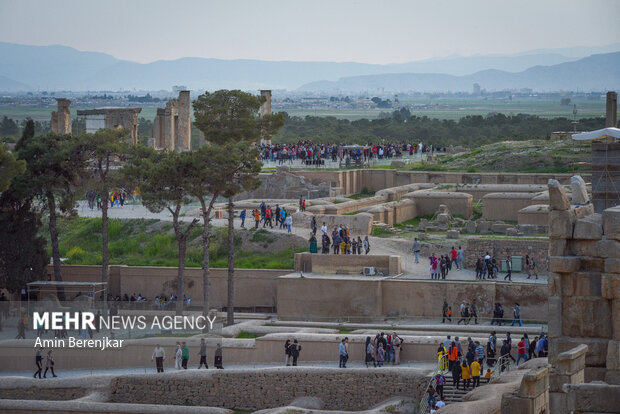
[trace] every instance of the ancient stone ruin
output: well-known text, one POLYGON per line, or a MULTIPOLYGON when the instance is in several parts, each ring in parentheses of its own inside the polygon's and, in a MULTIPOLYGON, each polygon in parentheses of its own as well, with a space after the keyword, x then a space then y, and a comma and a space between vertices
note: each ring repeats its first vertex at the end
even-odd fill
POLYGON ((130 141, 133 145, 137 145, 138 141, 138 113, 140 113, 142 108, 100 108, 102 109, 80 110, 77 111, 77 115, 85 118, 86 124, 86 133, 94 133, 101 129, 121 129, 129 131, 130 141))
POLYGON ((165 108, 158 108, 151 132, 151 137, 149 140, 149 145, 157 149, 166 149, 172 151, 187 151, 191 149, 191 108, 190 91, 184 90, 179 92, 179 97, 168 101, 165 108))
POLYGON ((72 130, 70 111, 69 107, 72 101, 64 98, 56 98, 57 104, 57 111, 53 111, 51 115, 51 127, 53 133, 62 134, 71 134, 72 130))

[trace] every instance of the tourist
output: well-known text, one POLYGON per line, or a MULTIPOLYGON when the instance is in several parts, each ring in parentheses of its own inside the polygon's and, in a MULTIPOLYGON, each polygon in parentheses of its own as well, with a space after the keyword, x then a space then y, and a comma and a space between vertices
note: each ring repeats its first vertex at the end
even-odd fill
POLYGON ((165 352, 163 348, 161 348, 159 344, 157 344, 154 350, 152 357, 152 361, 154 360, 156 361, 156 365, 157 371, 158 373, 163 372, 164 372, 163 363, 165 359, 165 352))
POLYGON ((207 360, 207 346, 204 338, 202 338, 201 341, 201 345, 198 354, 200 356, 200 360, 198 369, 200 369, 204 363, 205 368, 208 369, 207 360))
POLYGON ((327 227, 325 222, 324 221, 321 227, 322 234, 325 235, 327 234, 327 227))
POLYGON ((392 336, 392 345, 394 358, 393 359, 393 365, 400 365, 400 358, 401 346, 403 342, 402 338, 400 337, 394 332, 392 336))
POLYGON ((471 313, 471 317, 475 318, 474 319, 474 323, 477 324, 478 324, 477 319, 477 307, 475 303, 475 299, 473 299, 473 300, 470 307, 471 313))
POLYGON ((448 349, 448 370, 451 371, 453 370, 455 364, 458 365, 458 349, 455 342, 453 341, 448 349))
POLYGON ((428 395, 427 400, 427 404, 429 407, 433 407, 433 409, 436 409, 436 405, 435 404, 436 400, 435 395, 436 393, 432 385, 429 385, 429 387, 427 390, 428 395))
POLYGON ((438 370, 435 376, 434 377, 435 384, 435 388, 439 394, 440 398, 442 398, 443 400, 444 390, 444 384, 446 383, 446 379, 441 370, 438 370))
POLYGON ((538 342, 538 336, 536 336, 533 341, 531 341, 529 346, 528 349, 528 359, 531 359, 536 357, 536 349, 538 342))
POLYGON ((357 243, 357 241, 354 236, 350 239, 351 249, 351 254, 356 255, 357 253, 358 248, 357 243))
POLYGON ((45 369, 43 377, 46 378, 46 376, 48 369, 51 370, 53 377, 57 377, 57 376, 54 371, 54 361, 52 355, 52 351, 51 349, 47 351, 46 362, 46 369, 45 369))
POLYGON ((495 363, 495 353, 496 355, 495 345, 490 339, 487 343, 487 347, 486 351, 487 357, 487 365, 492 367, 495 363))
MULTIPOLYGON (((348 338, 346 337, 341 340, 341 342, 339 345, 339 368, 346 368, 346 363, 348 359, 347 344, 348 338)), ((379 366, 381 366, 382 359, 378 356, 377 360, 381 362, 379 362, 379 366)))
POLYGON ((36 351, 35 356, 35 363, 37 367, 37 371, 34 373, 33 378, 36 378, 38 374, 38 378, 41 379, 42 365, 42 352, 43 348, 39 347, 36 351))
POLYGON ((480 343, 479 341, 475 341, 475 350, 474 350, 477 360, 481 367, 483 366, 483 362, 485 357, 485 352, 484 348, 480 343))
POLYGON ((267 208, 265 202, 263 201, 262 200, 259 206, 260 210, 260 221, 265 221, 266 211, 267 208))
POLYGON ((471 369, 472 381, 472 388, 476 388, 476 387, 480 386, 480 380, 481 366, 478 362, 478 361, 474 360, 470 365, 471 369))
POLYGON ((458 325, 462 322, 466 325, 470 324, 469 323, 470 318, 469 307, 463 304, 461 304, 461 319, 457 322, 457 326, 458 325))
POLYGON ((372 362, 374 367, 376 367, 376 360, 374 356, 374 347, 371 341, 371 339, 369 335, 366 339, 365 349, 366 351, 365 363, 367 368, 369 367, 369 363, 372 362))
POLYGON ((388 334, 386 337, 387 344, 385 348, 386 352, 386 356, 385 361, 387 363, 393 362, 394 352, 392 344, 392 335, 388 334))
POLYGON ((505 277, 504 276, 504 280, 506 280, 513 281, 511 280, 512 268, 512 263, 511 256, 507 256, 506 263, 507 273, 505 277))
POLYGON ((452 375, 453 383, 453 387, 458 390, 461 377, 462 368, 461 367, 460 362, 457 358, 453 363, 451 371, 452 375))
POLYGON ((494 257, 493 257, 490 262, 491 269, 492 271, 488 274, 492 275, 493 278, 496 279, 499 272, 499 270, 496 258, 494 257))
POLYGON ((271 206, 267 206, 265 210, 264 222, 263 223, 263 227, 264 229, 266 225, 269 225, 271 229, 272 227, 273 229, 272 220, 272 211, 270 207, 271 206))
POLYGON ((462 249, 461 246, 459 246, 457 252, 457 266, 458 270, 462 270, 463 268, 463 260, 464 254, 462 249))
POLYGON ((330 239, 328 235, 327 234, 323 234, 322 237, 322 254, 328 254, 330 251, 330 239))
POLYGON ((382 367, 385 359, 385 351, 384 344, 380 342, 377 349, 377 365, 380 367, 382 367))
POLYGON ((420 243, 417 238, 414 238, 414 240, 412 248, 414 255, 416 264, 419 263, 419 254, 421 250, 421 246, 420 243))
POLYGON ((187 367, 190 355, 189 352, 189 348, 186 343, 187 342, 183 342, 182 345, 182 365, 183 369, 187 369, 187 367))
POLYGON ((281 210, 278 203, 277 205, 276 203, 276 208, 274 212, 275 218, 275 224, 277 228, 280 223, 280 218, 281 210))
POLYGON ((223 369, 223 365, 222 348, 220 343, 218 343, 214 354, 214 366, 218 369, 223 369))
POLYGON ((285 351, 285 362, 286 366, 290 366, 291 354, 290 346, 291 344, 290 338, 285 341, 284 347, 285 351))
POLYGON ((431 279, 435 279, 435 275, 437 267, 437 260, 438 260, 435 256, 434 251, 429 258, 430 267, 430 271, 431 279))
POLYGON ((180 342, 176 342, 175 359, 175 368, 178 370, 182 369, 182 352, 183 354, 182 348, 180 342))
POLYGON ((293 343, 290 346, 290 351, 292 359, 292 366, 297 366, 297 361, 300 354, 300 352, 302 348, 299 344, 297 339, 294 339, 293 343))
POLYGON ((546 356, 546 350, 548 346, 547 339, 544 334, 541 333, 540 338, 536 347, 536 353, 537 357, 542 358, 546 356))
POLYGON ((517 348, 518 354, 516 362, 517 367, 518 366, 521 359, 525 362, 527 361, 525 339, 523 336, 519 342, 518 341, 517 348))
POLYGON ((469 389, 469 387, 471 376, 471 372, 469 364, 468 364, 466 359, 463 359, 461 365, 461 374, 463 381, 463 390, 465 390, 469 389))
POLYGON ((442 308, 442 323, 445 323, 445 319, 448 317, 447 314, 449 307, 449 306, 446 299, 444 297, 444 302, 442 308))
POLYGON ((259 224, 260 220, 260 213, 258 209, 254 209, 253 213, 255 222, 255 229, 258 229, 259 224))
POLYGON ((451 340, 451 336, 449 335, 448 334, 446 338, 443 342, 444 347, 447 349, 450 347, 453 341, 451 340))
POLYGON ((368 236, 365 236, 364 242, 363 243, 365 251, 365 253, 367 256, 370 250, 370 245, 369 241, 368 236))
MULTIPOLYGON (((358 236, 357 239, 357 243, 358 255, 361 255, 362 253, 362 249, 364 248, 364 244, 360 236, 358 236)), ((368 249, 369 251, 369 246, 368 249)))
POLYGON ((476 279, 482 279, 483 269, 483 264, 481 259, 479 258, 478 258, 475 265, 476 279))
POLYGON ((488 368, 486 373, 485 375, 486 383, 489 383, 491 378, 494 371, 489 368, 488 368))
POLYGON ((292 217, 293 216, 289 215, 285 218, 285 224, 287 228, 287 232, 290 233, 292 232, 292 217))
POLYGON ((440 257, 439 264, 441 275, 442 280, 445 280, 447 272, 447 261, 448 259, 442 255, 440 257))
POLYGON ((246 211, 247 210, 243 209, 240 214, 241 222, 241 228, 245 228, 245 223, 246 215, 246 211))
MULTIPOLYGON (((530 269, 530 274, 534 274, 536 278, 537 281, 538 279, 538 275, 536 269, 536 264, 533 258, 531 258, 530 269)), ((530 278, 528 275, 528 279, 530 278)))
POLYGON ((440 343, 438 349, 437 348, 438 362, 438 366, 443 370, 447 369, 447 351, 443 343, 440 343))
POLYGON ((317 245, 317 241, 315 236, 312 232, 309 241, 309 252, 312 253, 317 253, 318 251, 317 245))
POLYGON ((340 234, 336 228, 332 233, 332 239, 333 253, 335 254, 339 254, 340 250, 340 244, 342 241, 340 237, 340 234))
POLYGON ((502 357, 502 361, 500 367, 500 372, 502 372, 506 369, 509 369, 509 360, 505 357, 507 356, 511 359, 515 360, 514 359, 510 354, 510 346, 507 341, 508 340, 503 340, 503 344, 500 351, 500 356, 502 357))
POLYGON ((316 217, 314 216, 313 215, 311 221, 310 226, 313 234, 316 235, 317 229, 316 217))
POLYGON ((463 352, 461 341, 460 341, 458 336, 455 336, 454 342, 455 342, 458 352, 459 359, 461 356, 462 358, 463 352))
POLYGON ((459 266, 457 258, 458 258, 458 253, 454 246, 452 246, 452 248, 450 252, 450 263, 456 265, 457 269, 459 269, 459 266))
POLYGON ((518 322, 520 327, 521 325, 522 327, 522 322, 520 312, 520 308, 519 304, 515 302, 515 305, 513 309, 513 320, 511 326, 514 326, 516 322, 518 322))
POLYGON ((447 315, 447 319, 449 323, 450 321, 450 324, 452 320, 451 318, 453 313, 450 305, 448 308, 447 315))
POLYGON ((525 266, 524 264, 525 269, 524 269, 527 275, 527 279, 530 279, 531 275, 531 271, 530 266, 531 266, 531 262, 530 258, 528 254, 526 254, 525 259, 525 266))
POLYGON ((280 212, 280 227, 281 229, 284 228, 285 224, 285 222, 287 215, 286 211, 283 207, 280 212))

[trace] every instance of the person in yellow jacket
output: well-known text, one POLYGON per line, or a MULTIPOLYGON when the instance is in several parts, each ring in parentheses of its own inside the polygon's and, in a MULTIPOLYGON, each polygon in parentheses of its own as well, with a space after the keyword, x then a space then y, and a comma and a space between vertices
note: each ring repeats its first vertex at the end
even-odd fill
POLYGON ((480 381, 481 367, 478 361, 474 360, 471 365, 471 373, 473 382, 472 387, 475 388, 480 385, 480 381))
POLYGON ((463 360, 461 364, 462 371, 461 375, 463 380, 463 390, 467 390, 469 388, 469 384, 471 379, 471 371, 466 359, 464 357, 463 360))
POLYGON ((444 370, 446 370, 448 365, 447 360, 447 351, 444 346, 443 343, 440 343, 438 349, 437 348, 438 360, 438 365, 439 369, 444 370))

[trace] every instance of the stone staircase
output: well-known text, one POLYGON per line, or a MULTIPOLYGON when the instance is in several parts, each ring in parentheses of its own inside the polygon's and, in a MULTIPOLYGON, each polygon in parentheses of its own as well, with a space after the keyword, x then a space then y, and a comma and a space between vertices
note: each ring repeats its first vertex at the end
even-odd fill
MULTIPOLYGON (((463 390, 463 380, 459 383, 459 387, 457 390, 453 385, 453 381, 452 376, 449 372, 445 374, 446 380, 446 384, 444 384, 444 396, 443 401, 448 405, 454 403, 461 402, 463 396, 472 390, 470 380, 470 385, 467 390, 463 390)), ((486 385, 487 383, 485 378, 481 378, 480 387, 486 385)))

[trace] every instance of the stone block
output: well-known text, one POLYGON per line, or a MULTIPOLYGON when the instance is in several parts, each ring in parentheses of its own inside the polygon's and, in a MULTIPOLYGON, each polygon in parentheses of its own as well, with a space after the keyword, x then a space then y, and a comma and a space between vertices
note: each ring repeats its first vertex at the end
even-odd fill
POLYGON ((567 404, 567 394, 563 392, 549 392, 549 401, 550 413, 569 413, 570 411, 567 404))
POLYGON ((567 196, 564 188, 557 180, 553 179, 549 179, 548 183, 549 193, 549 206, 550 210, 565 211, 570 209, 570 203, 567 196))
POLYGON ((604 367, 594 367, 586 366, 585 373, 585 382, 599 381, 603 381, 605 380, 606 368, 604 367))
POLYGON ((567 239, 550 238, 549 239, 549 256, 565 256, 569 252, 567 239))
POLYGON ((489 232, 490 230, 490 225, 488 221, 481 221, 478 223, 477 230, 480 234, 485 234, 489 232))
POLYGON ((570 273, 562 274, 562 294, 566 297, 592 297, 597 298, 601 296, 601 274, 596 272, 574 272, 570 273))
POLYGON ((606 366, 607 370, 620 370, 620 341, 616 340, 610 340, 607 347, 606 366))
POLYGON ((599 243, 601 253, 598 256, 605 258, 620 258, 620 241, 615 240, 611 239, 602 239, 599 243))
POLYGON ((579 345, 584 344, 588 346, 588 350, 586 354, 586 367, 605 367, 606 365, 607 348, 609 339, 600 338, 574 337, 563 336, 549 341, 549 363, 554 365, 559 354, 574 348, 579 345))
POLYGON ((572 206, 572 210, 574 211, 577 218, 583 218, 587 216, 591 215, 595 213, 594 206, 593 204, 587 204, 589 205, 581 206, 572 206))
POLYGON ((568 404, 574 411, 581 412, 606 413, 617 413, 620 406, 620 385, 611 385, 603 383, 589 383, 585 384, 566 385, 564 389, 568 396, 568 404))
POLYGON ((533 400, 529 398, 525 398, 509 393, 505 393, 502 395, 501 406, 501 414, 512 414, 533 413, 534 407, 533 400))
POLYGON ((615 340, 620 340, 620 299, 611 300, 612 315, 611 313, 612 333, 612 338, 615 340))
POLYGON ((552 338, 558 337, 562 335, 562 298, 557 296, 550 296, 548 300, 549 312, 548 331, 548 335, 552 338))
POLYGON ((554 238, 571 239, 573 235, 573 226, 576 220, 575 214, 573 210, 564 210, 558 211, 554 210, 549 212, 549 236, 554 238))
POLYGON ((520 233, 517 228, 513 227, 510 227, 506 229, 506 235, 512 237, 516 237, 524 235, 522 234, 524 233, 520 233))
POLYGON ((620 274, 620 259, 616 258, 607 258, 605 261, 605 266, 604 271, 607 273, 613 273, 620 274))
POLYGON ((620 258, 620 242, 613 240, 604 238, 604 239, 598 241, 588 240, 570 240, 569 245, 571 253, 576 256, 588 256, 606 258, 620 258))
POLYGON ((607 370, 605 373, 604 382, 605 382, 612 385, 620 385, 620 370, 607 370))
POLYGON ((620 275, 618 274, 603 273, 601 276, 601 284, 602 296, 607 299, 620 299, 620 275))
POLYGON ((495 233, 506 234, 508 228, 513 227, 512 225, 501 223, 494 223, 491 227, 491 231, 495 233))
POLYGON ((578 175, 574 175, 576 176, 571 177, 571 200, 572 204, 579 205, 584 205, 590 202, 590 199, 588 195, 586 185, 582 177, 578 175))
POLYGON ((555 373, 551 373, 549 380, 549 388, 550 392, 563 392, 563 386, 567 384, 579 384, 584 382, 585 378, 585 370, 582 370, 574 374, 570 375, 563 375, 555 373))
POLYGON ((566 296, 566 280, 563 276, 562 287, 564 296, 562 303, 563 312, 562 321, 562 330, 564 335, 574 336, 604 338, 611 339, 612 335, 611 314, 611 310, 610 301, 595 297, 566 296))
POLYGON ((583 372, 585 365, 585 359, 588 348, 586 344, 582 344, 565 352, 560 353, 557 357, 554 367, 555 373, 559 375, 566 375, 571 376, 583 372))
POLYGON ((603 233, 609 239, 620 240, 620 205, 615 207, 609 208, 603 211, 602 215, 603 233))
POLYGON ((602 223, 602 216, 599 214, 593 214, 582 218, 578 218, 575 223, 573 235, 573 239, 580 239, 601 240, 603 232, 602 223))
POLYGON ((470 234, 472 234, 476 233, 476 231, 477 227, 475 222, 470 220, 467 220, 465 224, 466 232, 470 234))
POLYGON ((575 272, 579 270, 581 265, 581 260, 579 257, 571 256, 549 256, 549 271, 557 273, 568 273, 575 272))
POLYGON ((537 397, 549 390, 549 373, 550 369, 548 365, 547 367, 543 367, 536 370, 532 370, 523 376, 517 395, 521 397, 528 397, 530 398, 537 397))
POLYGON ((519 224, 518 227, 519 231, 520 231, 526 236, 536 235, 537 233, 537 227, 536 225, 526 224, 519 224))
POLYGON ((448 230, 446 234, 446 238, 451 239, 458 239, 460 236, 460 232, 456 230, 448 230))
POLYGON ((549 293, 549 298, 556 296, 560 297, 562 295, 561 280, 561 275, 553 272, 549 272, 547 276, 548 281, 549 293))
POLYGON ((604 258, 585 256, 581 256, 580 270, 584 271, 593 272, 604 272, 604 258))

